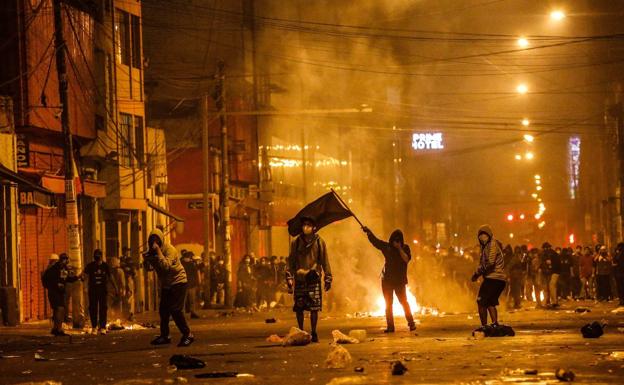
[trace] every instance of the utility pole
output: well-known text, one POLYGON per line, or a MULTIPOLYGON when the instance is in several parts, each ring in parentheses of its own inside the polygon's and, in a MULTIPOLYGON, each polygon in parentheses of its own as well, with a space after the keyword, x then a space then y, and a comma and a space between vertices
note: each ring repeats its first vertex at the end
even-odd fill
POLYGON ((231 246, 230 242, 231 238, 230 223, 229 200, 229 165, 228 136, 226 116, 225 89, 224 83, 225 79, 225 75, 224 71, 225 63, 221 60, 217 63, 216 86, 216 105, 219 112, 219 116, 221 131, 221 189, 220 193, 221 223, 221 228, 223 244, 223 252, 228 276, 225 285, 225 307, 232 307, 232 302, 231 290, 232 284, 232 269, 231 246))
MULTIPOLYGON (((64 145, 63 149, 65 172, 65 203, 67 228, 68 254, 71 265, 79 272, 83 270, 80 230, 76 192, 74 182, 74 167, 73 146, 69 122, 68 84, 65 54, 66 46, 63 34, 62 7, 61 0, 53 0, 53 6, 55 37, 55 48, 61 110, 61 122, 64 145)), ((75 326, 83 323, 82 306, 83 302, 81 281, 76 281, 72 286, 72 306, 75 326), (78 321, 75 316, 80 317, 78 321)))
MULTIPOLYGON (((202 108, 202 118, 203 122, 202 133, 202 145, 203 167, 203 232, 204 258, 208 258, 208 263, 211 264, 217 261, 212 261, 207 257, 210 249, 210 233, 211 235, 210 219, 212 211, 210 196, 210 169, 209 135, 208 112, 208 95, 206 94, 203 99, 202 108)), ((204 278, 207 282, 206 287, 210 287, 210 274, 206 274, 204 278)))

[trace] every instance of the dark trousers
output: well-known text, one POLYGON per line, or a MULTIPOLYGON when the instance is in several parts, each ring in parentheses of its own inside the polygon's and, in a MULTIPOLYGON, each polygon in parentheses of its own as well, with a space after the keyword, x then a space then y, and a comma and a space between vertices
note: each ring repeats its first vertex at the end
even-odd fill
POLYGON ((64 320, 65 316, 65 299, 64 292, 52 289, 48 291, 48 299, 52 308, 53 328, 54 331, 63 331, 62 324, 64 320))
POLYGON ((600 301, 606 301, 610 299, 611 295, 610 276, 608 275, 596 275, 597 299, 600 301))
POLYGON ((190 329, 184 316, 184 307, 187 288, 186 282, 181 284, 177 284, 169 288, 162 288, 159 308, 161 337, 169 337, 169 323, 171 317, 184 337, 190 335, 190 329))
POLYGON ((103 288, 99 288, 89 289, 88 293, 89 305, 89 314, 91 322, 92 328, 98 327, 103 329, 106 328, 107 320, 107 292, 105 287, 103 288))
POLYGON ((513 300, 513 306, 517 309, 521 307, 522 285, 522 274, 517 272, 510 273, 510 293, 513 300))
POLYGON ((620 271, 622 272, 616 272, 615 275, 618 293, 619 303, 620 305, 624 305, 624 271, 620 271))
POLYGON ((394 329, 393 304, 393 294, 396 294, 396 296, 404 310, 405 316, 409 326, 414 325, 414 319, 407 299, 406 290, 406 286, 403 284, 398 284, 389 282, 382 280, 382 290, 386 307, 386 318, 388 329, 394 329))

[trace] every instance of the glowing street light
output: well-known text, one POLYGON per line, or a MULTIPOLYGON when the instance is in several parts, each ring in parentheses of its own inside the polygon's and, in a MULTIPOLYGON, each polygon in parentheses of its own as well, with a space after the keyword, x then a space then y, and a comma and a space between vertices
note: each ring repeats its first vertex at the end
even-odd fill
POLYGON ((538 194, 537 193, 533 193, 531 194, 532 198, 537 199, 538 198, 538 194))
POLYGON ((525 159, 530 160, 532 160, 534 158, 534 154, 530 151, 525 153, 525 159))
POLYGON ((538 224, 538 228, 541 229, 545 226, 546 222, 544 221, 543 221, 538 224))
POLYGON ((534 217, 537 221, 538 220, 541 218, 541 214, 539 213, 538 213, 534 215, 534 217))
POLYGON ((526 142, 531 143, 534 141, 534 136, 529 134, 525 134, 523 137, 526 142))
POLYGON ((513 239, 514 238, 514 234, 512 233, 510 233, 509 236, 510 239, 513 239))
POLYGON ((542 177, 538 174, 537 174, 533 177, 537 180, 540 180, 541 178, 542 177))
POLYGON ((517 92, 521 94, 526 94, 528 91, 528 86, 526 84, 522 83, 523 84, 519 84, 516 88, 517 92))
POLYGON ((515 157, 516 160, 522 160, 522 155, 518 154, 516 154, 515 157))
POLYGON ((524 37, 519 37, 517 41, 517 45, 522 48, 524 48, 528 47, 529 43, 529 41, 524 37))
POLYGON ((520 214, 519 218, 522 220, 526 219, 525 218, 525 214, 520 214))
POLYGON ((539 191, 543 190, 542 189, 542 186, 538 185, 537 187, 536 185, 536 190, 539 191))
POLYGON ((553 10, 550 14, 550 19, 554 21, 559 21, 563 20, 566 16, 566 14, 561 10, 553 10))
POLYGON ((537 179, 536 181, 535 179, 535 184, 538 185, 542 184, 541 183, 541 180, 537 179))
POLYGON ((507 218, 507 220, 511 222, 511 220, 512 222, 514 218, 513 214, 508 214, 506 218, 507 218))
POLYGON ((523 126, 527 127, 531 124, 530 123, 529 119, 525 118, 524 118, 521 123, 522 123, 523 126))

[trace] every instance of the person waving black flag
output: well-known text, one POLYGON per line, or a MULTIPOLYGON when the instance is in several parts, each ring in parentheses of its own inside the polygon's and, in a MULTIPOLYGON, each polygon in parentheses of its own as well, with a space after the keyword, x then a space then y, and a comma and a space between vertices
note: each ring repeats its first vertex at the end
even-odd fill
POLYGON ((352 216, 357 220, 353 214, 333 189, 331 191, 310 203, 301 210, 291 219, 287 222, 289 234, 293 237, 300 235, 302 231, 303 218, 309 218, 314 220, 316 231, 329 224, 352 216))

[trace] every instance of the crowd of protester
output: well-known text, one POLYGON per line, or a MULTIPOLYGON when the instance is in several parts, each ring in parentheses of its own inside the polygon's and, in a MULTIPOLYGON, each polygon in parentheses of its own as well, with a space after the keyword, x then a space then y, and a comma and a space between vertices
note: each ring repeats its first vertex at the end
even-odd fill
MULTIPOLYGON (((592 300, 603 302, 619 300, 619 306, 624 306, 624 243, 619 243, 612 250, 604 245, 565 247, 554 247, 546 241, 540 248, 523 245, 512 246, 508 245, 503 248, 503 253, 508 284, 504 293, 509 308, 522 308, 523 302, 530 301, 543 308, 558 308, 562 300, 592 300)), ((451 248, 444 251, 442 261, 448 273, 457 281, 467 280, 466 276, 478 261, 479 255, 477 251, 451 248)), ((440 254, 439 248, 436 252, 440 254)))

